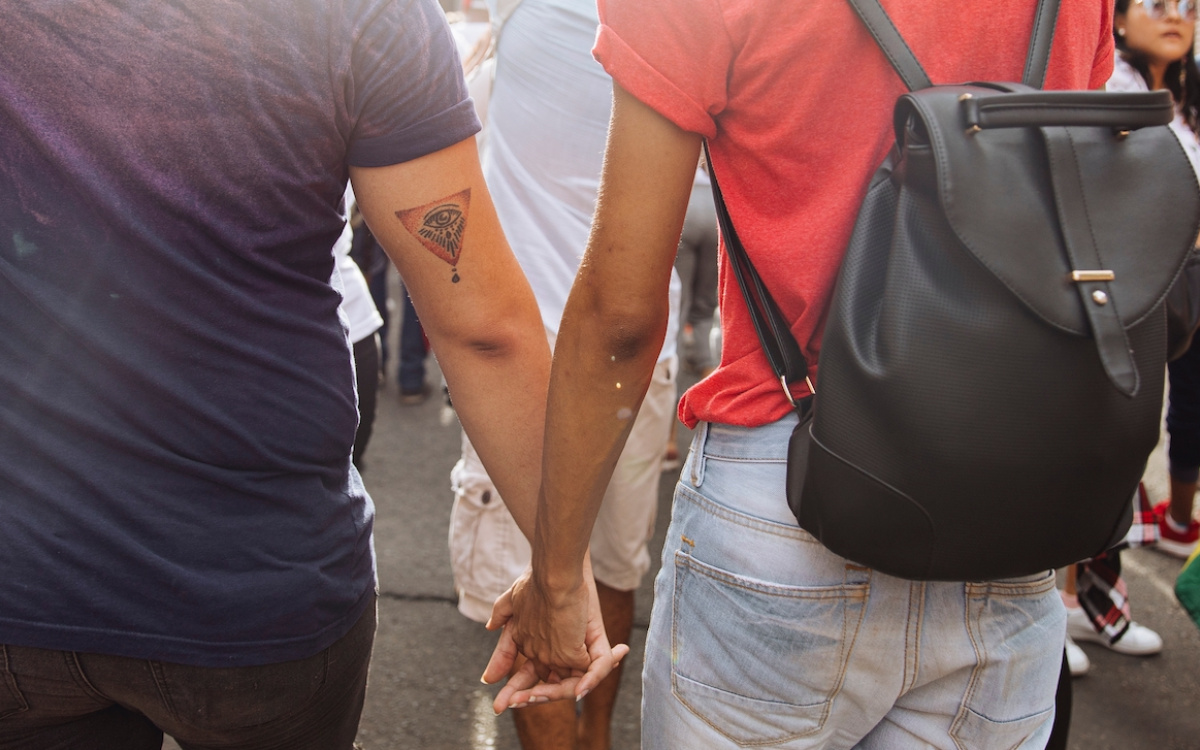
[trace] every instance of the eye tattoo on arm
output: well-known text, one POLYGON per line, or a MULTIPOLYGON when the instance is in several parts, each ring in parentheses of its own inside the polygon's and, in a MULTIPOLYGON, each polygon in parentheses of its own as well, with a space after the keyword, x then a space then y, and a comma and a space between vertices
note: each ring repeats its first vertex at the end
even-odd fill
POLYGON ((452 272, 452 282, 457 283, 460 279, 456 267, 462 252, 462 244, 469 208, 470 188, 426 205, 394 212, 406 229, 430 252, 450 265, 452 272))

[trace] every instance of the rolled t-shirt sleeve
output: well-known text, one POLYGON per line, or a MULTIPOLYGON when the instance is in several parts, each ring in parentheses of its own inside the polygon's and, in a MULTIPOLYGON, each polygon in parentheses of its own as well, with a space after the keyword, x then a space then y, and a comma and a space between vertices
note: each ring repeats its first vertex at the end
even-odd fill
POLYGON ((348 101, 353 124, 347 161, 353 166, 376 167, 405 162, 445 148, 473 136, 482 128, 465 84, 457 49, 440 7, 432 0, 396 0, 386 5, 362 27, 351 54, 352 80, 348 101))
POLYGON ((733 48, 719 4, 714 0, 598 0, 600 23, 593 54, 617 83, 633 95, 684 130, 710 137, 716 133, 714 116, 724 109, 727 101, 727 83, 733 48))

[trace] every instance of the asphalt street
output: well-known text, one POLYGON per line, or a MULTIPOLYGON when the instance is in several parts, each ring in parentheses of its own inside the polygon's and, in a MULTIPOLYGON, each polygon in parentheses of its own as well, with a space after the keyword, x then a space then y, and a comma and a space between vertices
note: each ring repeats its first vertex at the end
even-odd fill
MULTIPOLYGON (((460 426, 447 418, 437 394, 420 406, 401 406, 394 378, 381 389, 375 432, 367 454, 364 478, 378 508, 375 539, 380 581, 379 622, 367 700, 358 739, 364 750, 520 750, 510 718, 493 716, 491 702, 496 690, 478 682, 496 637, 457 613, 446 541, 452 498, 448 476, 459 452, 460 426)), ((1074 680, 1075 698, 1071 748, 1082 750, 1200 750, 1200 633, 1176 603, 1170 589, 1181 562, 1151 550, 1135 550, 1124 557, 1135 619, 1157 630, 1167 643, 1163 655, 1146 658, 1123 657, 1091 644, 1083 646, 1093 663, 1090 675, 1074 680)), ((650 605, 652 576, 648 576, 638 592, 634 633, 615 721, 614 749, 639 749, 639 672, 650 605)), ((662 544, 674 478, 664 474, 660 488, 655 560, 662 544)), ((1151 458, 1148 480, 1154 500, 1166 496, 1165 461, 1158 453, 1151 458)), ((688 434, 681 427, 681 446, 686 446, 688 434)))

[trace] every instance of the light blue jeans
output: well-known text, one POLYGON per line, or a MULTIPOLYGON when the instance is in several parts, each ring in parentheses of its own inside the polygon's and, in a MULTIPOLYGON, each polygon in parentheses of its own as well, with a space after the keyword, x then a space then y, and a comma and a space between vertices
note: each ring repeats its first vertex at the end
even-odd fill
POLYGON ((1065 614, 1051 571, 1026 578, 980 583, 913 582, 888 576, 834 555, 798 526, 785 500, 786 450, 795 416, 755 429, 701 423, 676 491, 647 641, 644 677, 642 746, 644 750, 747 747, 808 748, 944 748, 948 750, 1044 747, 1051 729, 1065 630, 1065 614))

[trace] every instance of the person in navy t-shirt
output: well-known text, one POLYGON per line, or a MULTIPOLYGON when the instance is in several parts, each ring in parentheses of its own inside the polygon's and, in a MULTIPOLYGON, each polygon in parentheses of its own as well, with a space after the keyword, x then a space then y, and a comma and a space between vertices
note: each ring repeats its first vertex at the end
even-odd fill
POLYGON ((480 174, 473 136, 479 127, 444 16, 434 0, 106 0, 30 0, 0 11, 0 393, 0 747, 159 747, 164 729, 187 747, 349 748, 356 733, 374 629, 373 507, 350 460, 357 419, 350 346, 337 314, 340 296, 329 284, 347 177, 353 181, 362 212, 408 284, 453 394, 458 414, 507 497, 534 508, 549 356, 536 304, 503 238, 480 174))

